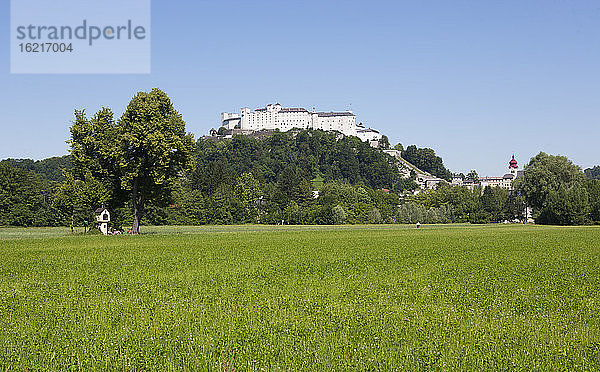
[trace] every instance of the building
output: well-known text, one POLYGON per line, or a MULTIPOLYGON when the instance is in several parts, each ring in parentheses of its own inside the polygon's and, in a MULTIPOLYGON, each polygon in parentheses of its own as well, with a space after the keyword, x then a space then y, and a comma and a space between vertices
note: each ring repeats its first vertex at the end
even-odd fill
POLYGON ((309 111, 304 108, 286 108, 278 104, 269 104, 264 108, 260 108, 253 111, 249 108, 241 108, 241 114, 229 113, 221 113, 221 125, 227 129, 237 129, 254 131, 269 130, 277 130, 285 132, 295 128, 300 129, 309 129, 329 131, 337 131, 349 136, 357 136, 358 129, 355 116, 352 111, 336 112, 321 112, 309 111))
POLYGON ((517 178, 517 174, 518 164, 513 154, 511 161, 510 159, 509 164, 509 172, 501 177, 483 177, 479 178, 480 185, 484 188, 489 186, 490 187, 499 187, 508 190, 513 190, 512 182, 517 178))
POLYGON ((100 231, 105 235, 109 234, 108 233, 108 222, 110 222, 110 214, 108 210, 109 209, 103 208, 105 207, 101 207, 95 210, 95 211, 97 226, 100 231))
POLYGON ((222 113, 221 116, 221 126, 225 128, 226 129, 231 129, 231 130, 240 128, 241 126, 241 117, 239 114, 231 113, 222 113))
POLYGON ((506 174, 500 177, 478 177, 478 183, 471 180, 463 179, 459 176, 455 174, 452 180, 452 185, 459 186, 465 186, 472 190, 476 184, 479 184, 482 188, 489 187, 499 187, 510 191, 514 190, 512 184, 515 179, 522 175, 522 171, 518 171, 518 164, 513 154, 511 161, 510 159, 509 164, 509 173, 506 174))
POLYGON ((374 129, 370 128, 365 128, 361 123, 357 125, 356 136, 364 142, 368 142, 372 147, 379 147, 379 144, 382 138, 382 134, 378 131, 374 129))

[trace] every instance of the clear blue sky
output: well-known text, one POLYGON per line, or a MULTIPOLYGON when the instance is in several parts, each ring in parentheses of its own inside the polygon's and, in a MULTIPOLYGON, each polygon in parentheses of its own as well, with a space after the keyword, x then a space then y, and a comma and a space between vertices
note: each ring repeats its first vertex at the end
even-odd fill
POLYGON ((353 109, 358 120, 385 133, 391 142, 430 147, 443 157, 446 166, 453 171, 477 170, 480 175, 502 175, 513 152, 521 166, 539 151, 565 155, 584 168, 600 164, 600 12, 600 1, 309 1, 152 1, 152 73, 148 75, 11 75, 9 63, 9 2, 4 0, 0 9, 3 30, 0 64, 1 110, 0 158, 23 157, 38 159, 67 153, 68 128, 75 108, 85 108, 90 114, 106 105, 119 114, 137 91, 159 87, 169 94, 192 132, 199 137, 218 125, 221 111, 237 112, 242 106, 261 107, 270 102, 328 110, 353 109))

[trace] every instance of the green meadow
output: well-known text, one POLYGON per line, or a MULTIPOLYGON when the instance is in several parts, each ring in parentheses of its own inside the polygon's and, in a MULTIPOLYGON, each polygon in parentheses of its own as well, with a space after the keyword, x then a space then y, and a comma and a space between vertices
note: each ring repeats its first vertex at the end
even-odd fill
POLYGON ((69 229, 0 229, 0 370, 93 370, 116 369, 139 370, 404 370, 408 369, 467 370, 600 370, 600 227, 552 227, 516 225, 476 226, 423 226, 373 225, 369 226, 261 226, 143 227, 141 236, 70 235, 69 229))

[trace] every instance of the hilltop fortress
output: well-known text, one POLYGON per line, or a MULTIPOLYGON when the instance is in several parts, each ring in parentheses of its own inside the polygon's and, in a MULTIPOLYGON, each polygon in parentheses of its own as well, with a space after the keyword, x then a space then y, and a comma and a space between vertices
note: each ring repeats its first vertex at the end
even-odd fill
MULTIPOLYGON (((221 126, 218 132, 220 138, 230 138, 236 134, 242 134, 261 137, 277 130, 283 132, 302 130, 318 130, 338 132, 345 136, 355 136, 375 147, 379 148, 382 135, 379 131, 371 128, 365 128, 361 123, 357 124, 355 114, 350 110, 339 112, 319 112, 299 107, 282 107, 280 103, 266 105, 266 107, 253 110, 249 108, 242 108, 240 113, 229 113, 225 112, 221 114, 221 126)), ((523 176, 523 171, 518 171, 518 166, 513 154, 513 156, 509 163, 509 173, 499 177, 480 177, 476 180, 470 180, 456 174, 449 183, 454 186, 464 186, 472 190, 477 185, 483 187, 499 187, 509 191, 513 190, 513 181, 517 178, 523 176)), ((419 189, 433 189, 446 181, 429 173, 419 169, 402 158, 401 151, 382 148, 382 151, 395 158, 398 162, 398 169, 406 179, 413 174, 419 189)), ((213 129, 210 136, 217 136, 217 131, 213 129)))
POLYGON ((221 127, 228 131, 253 132, 265 130, 278 130, 284 132, 294 129, 306 129, 330 131, 336 131, 348 136, 355 136, 375 147, 377 147, 382 136, 377 130, 370 128, 365 128, 362 123, 356 124, 356 118, 352 111, 334 112, 315 112, 314 107, 312 112, 304 108, 283 107, 279 103, 275 104, 269 104, 264 108, 258 108, 253 111, 249 108, 242 108, 240 114, 234 113, 221 113, 221 127))

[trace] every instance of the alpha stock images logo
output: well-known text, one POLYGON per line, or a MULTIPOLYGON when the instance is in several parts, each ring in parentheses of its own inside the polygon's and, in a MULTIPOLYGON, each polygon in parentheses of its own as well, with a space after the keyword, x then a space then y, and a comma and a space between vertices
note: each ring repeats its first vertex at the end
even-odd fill
POLYGON ((105 0, 101 2, 72 0, 59 0, 56 7, 48 8, 43 0, 11 0, 11 73, 150 73, 150 0, 129 0, 125 2, 114 0, 105 0))

